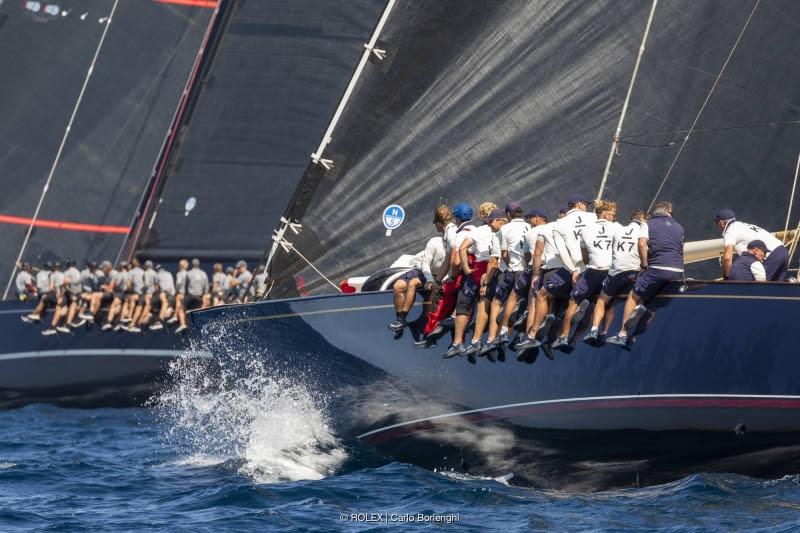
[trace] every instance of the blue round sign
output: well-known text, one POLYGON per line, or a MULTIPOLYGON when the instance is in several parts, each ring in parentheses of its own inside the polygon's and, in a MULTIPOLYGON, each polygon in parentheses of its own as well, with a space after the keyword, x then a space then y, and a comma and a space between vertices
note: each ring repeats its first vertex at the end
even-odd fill
POLYGON ((403 223, 405 216, 404 209, 398 205, 394 204, 385 208, 382 218, 385 228, 390 231, 398 228, 403 223))

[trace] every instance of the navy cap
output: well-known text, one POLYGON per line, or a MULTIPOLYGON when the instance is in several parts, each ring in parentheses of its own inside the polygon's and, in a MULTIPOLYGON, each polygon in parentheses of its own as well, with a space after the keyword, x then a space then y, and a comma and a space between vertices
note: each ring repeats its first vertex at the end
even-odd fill
POLYGON ((578 203, 583 203, 587 205, 591 204, 592 202, 586 199, 585 195, 575 193, 571 195, 568 200, 568 205, 575 205, 578 203))
POLYGON ((735 219, 735 213, 730 209, 726 208, 718 211, 715 216, 715 221, 725 221, 735 219))
POLYGON ((761 240, 753 240, 748 243, 747 248, 748 249, 759 249, 766 254, 767 253, 769 252, 765 243, 761 240))
POLYGON ((88 268, 92 269, 93 268, 97 268, 97 263, 94 261, 88 261, 87 264, 88 268))
POLYGON ((505 211, 508 213, 512 213, 516 211, 524 211, 522 208, 521 204, 517 202, 508 202, 505 207, 505 211))
POLYGON ((545 211, 541 209, 536 208, 532 209, 527 213, 525 214, 526 218, 538 217, 543 218, 547 218, 547 215, 545 211))
POLYGON ((501 212, 499 209, 495 208, 488 214, 484 220, 488 222, 499 219, 505 218, 505 213, 501 212))

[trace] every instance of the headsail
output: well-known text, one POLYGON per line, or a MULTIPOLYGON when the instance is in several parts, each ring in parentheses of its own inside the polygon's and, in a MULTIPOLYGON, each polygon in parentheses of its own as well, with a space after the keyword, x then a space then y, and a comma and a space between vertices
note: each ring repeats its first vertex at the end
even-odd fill
POLYGON ((346 86, 353 69, 353 59, 359 55, 385 0, 313 0, 244 2, 240 0, 228 0, 222 6, 225 22, 213 46, 209 68, 201 75, 199 93, 181 126, 178 142, 169 159, 163 188, 155 192, 154 208, 145 215, 146 226, 138 242, 138 254, 163 260, 194 256, 216 260, 259 259, 269 231, 277 222, 302 173, 332 111, 346 86), (188 198, 195 198, 195 208, 189 212, 185 209, 188 198))
POLYGON ((0 226, 0 279, 5 287, 39 200, 43 195, 42 206, 22 259, 33 262, 71 257, 77 260, 114 258, 123 239, 163 138, 206 26, 211 10, 149 1, 119 2, 111 25, 96 62, 47 192, 41 193, 105 27, 113 4, 106 0, 87 0, 52 3, 0 2, 0 68, 5 74, 3 82, 4 96, 0 103, 3 119, 0 125, 0 226))
MULTIPOLYGON (((304 225, 301 233, 286 238, 327 277, 338 280, 349 275, 368 274, 391 263, 394 257, 420 249, 431 232, 430 213, 437 202, 518 200, 548 209, 553 215, 573 190, 596 195, 652 3, 648 2, 602 2, 538 3, 509 1, 425 0, 397 3, 379 38, 388 55, 365 70, 323 157, 333 161, 332 169, 310 165, 287 211, 287 217, 304 225), (396 202, 406 209, 406 224, 387 239, 380 219, 383 208, 396 202)), ((784 227, 800 139, 800 58, 788 53, 800 37, 800 5, 792 1, 765 0, 737 3, 707 0, 658 3, 621 134, 620 146, 602 196, 619 201, 622 218, 633 208, 647 208, 655 199, 671 199, 691 241, 717 237, 711 220, 719 207, 734 207, 742 218, 776 230, 784 227)), ((330 291, 330 286, 294 252, 278 250, 270 272, 276 280, 273 297, 330 291)), ((715 275, 715 267, 693 267, 695 275, 715 275)))

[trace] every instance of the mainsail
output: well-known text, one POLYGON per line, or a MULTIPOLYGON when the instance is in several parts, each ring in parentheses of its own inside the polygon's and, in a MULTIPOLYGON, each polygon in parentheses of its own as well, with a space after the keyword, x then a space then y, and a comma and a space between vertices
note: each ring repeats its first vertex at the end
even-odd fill
POLYGON ((328 0, 260 1, 226 0, 221 5, 222 27, 210 46, 208 64, 197 83, 198 92, 183 120, 159 187, 153 191, 153 201, 142 219, 144 226, 136 244, 136 254, 164 261, 192 257, 225 261, 260 258, 266 238, 264 228, 274 226, 303 173, 312 150, 353 71, 353 57, 357 57, 383 6, 383 0, 328 0))
MULTIPOLYGON (((272 298, 334 290, 318 272, 335 281, 351 275, 367 275, 390 264, 398 255, 417 252, 433 231, 431 211, 438 202, 517 201, 555 213, 571 192, 597 195, 652 3, 601 1, 571 2, 527 2, 491 0, 398 0, 378 37, 387 56, 366 66, 322 156, 329 165, 310 164, 286 212, 286 219, 303 225, 301 233, 284 232, 291 246, 278 247, 270 269, 275 281, 272 298), (406 223, 386 238, 380 216, 384 207, 399 203, 406 211, 406 223)), ((732 207, 742 219, 773 229, 784 229, 800 144, 800 57, 789 52, 800 38, 800 4, 789 0, 753 0, 734 3, 718 0, 660 2, 656 8, 603 197, 619 201, 621 219, 634 208, 647 208, 659 198, 674 201, 676 218, 685 226, 689 241, 717 237, 712 218, 717 208, 732 207)), ((718 268, 708 262, 690 268, 690 275, 716 277, 718 268)), ((797 225, 796 201, 790 227, 797 225)))
POLYGON ((55 259, 115 259, 148 178, 206 27, 211 12, 209 8, 155 1, 65 0, 61 2, 0 2, 0 69, 4 74, 0 129, 0 225, 0 280, 6 285, 41 198, 41 207, 22 258, 35 263, 55 259), (96 60, 57 165, 53 163, 96 53, 96 60), (106 38, 98 54, 100 38, 109 24, 106 38), (50 186, 43 190, 52 166, 50 186), (113 20, 107 18, 116 4, 113 20))

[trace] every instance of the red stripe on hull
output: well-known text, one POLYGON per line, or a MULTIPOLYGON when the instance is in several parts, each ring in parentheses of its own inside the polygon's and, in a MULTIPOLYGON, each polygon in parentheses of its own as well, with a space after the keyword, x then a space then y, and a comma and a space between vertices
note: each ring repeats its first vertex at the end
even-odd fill
POLYGON ((212 8, 216 8, 219 3, 215 0, 152 0, 155 2, 160 3, 164 3, 197 7, 212 8))
POLYGON ((78 231, 100 233, 127 234, 130 229, 126 226, 119 226, 101 225, 38 219, 34 221, 30 218, 7 215, 0 215, 0 223, 29 226, 32 222, 34 227, 38 227, 70 231, 78 231))
POLYGON ((800 399, 784 398, 716 398, 712 397, 702 398, 646 398, 581 400, 517 406, 473 412, 430 420, 425 420, 375 433, 364 437, 367 442, 376 444, 436 428, 438 424, 451 418, 459 417, 471 422, 479 422, 489 420, 500 420, 518 416, 597 409, 664 408, 751 408, 774 409, 800 409, 800 399))

